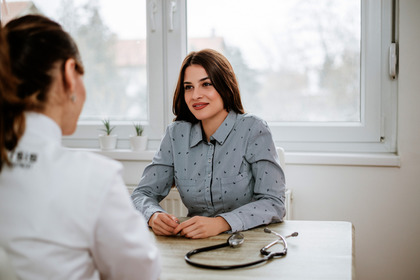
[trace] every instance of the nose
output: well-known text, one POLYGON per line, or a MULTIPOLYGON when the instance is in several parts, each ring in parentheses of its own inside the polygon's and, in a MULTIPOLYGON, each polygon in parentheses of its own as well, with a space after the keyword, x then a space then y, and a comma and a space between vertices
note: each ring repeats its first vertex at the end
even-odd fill
POLYGON ((193 90, 192 97, 194 100, 199 99, 201 99, 203 95, 202 94, 200 89, 198 88, 194 88, 193 90))

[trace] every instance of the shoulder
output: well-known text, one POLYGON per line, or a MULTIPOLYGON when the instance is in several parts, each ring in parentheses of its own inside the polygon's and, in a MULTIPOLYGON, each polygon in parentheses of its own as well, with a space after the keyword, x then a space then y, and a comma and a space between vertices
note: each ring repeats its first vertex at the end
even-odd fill
POLYGON ((171 131, 175 131, 190 130, 193 125, 192 123, 185 121, 174 121, 174 122, 168 125, 167 130, 171 131))
POLYGON ((195 125, 189 122, 185 121, 176 121, 168 125, 166 132, 166 134, 168 134, 172 137, 177 137, 189 135, 191 131, 195 125))
MULTIPOLYGON (((68 159, 68 164, 72 163, 74 169, 84 174, 89 173, 93 179, 96 176, 100 176, 101 178, 113 176, 117 173, 121 172, 123 168, 121 163, 119 162, 99 154, 92 152, 86 151, 72 150, 64 148, 65 151, 63 153, 68 159)), ((95 178, 98 179, 98 177, 95 178)))
POLYGON ((253 114, 249 113, 246 113, 242 114, 238 114, 237 117, 237 121, 243 121, 253 123, 266 123, 263 119, 253 114))
POLYGON ((241 125, 252 130, 257 129, 268 129, 268 125, 266 121, 259 117, 255 115, 248 113, 244 113, 246 114, 238 114, 236 123, 237 125, 241 125))

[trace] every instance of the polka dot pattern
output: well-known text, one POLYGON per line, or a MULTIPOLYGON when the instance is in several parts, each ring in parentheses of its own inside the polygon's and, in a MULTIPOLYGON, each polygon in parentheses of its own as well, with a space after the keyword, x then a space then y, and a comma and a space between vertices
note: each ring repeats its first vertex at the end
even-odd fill
POLYGON ((247 229, 263 224, 281 221, 284 215, 284 197, 285 185, 283 172, 278 163, 276 151, 269 128, 263 120, 251 115, 241 115, 231 112, 219 128, 210 138, 210 142, 206 141, 199 123, 194 125, 186 122, 175 122, 169 126, 151 165, 146 168, 140 183, 140 188, 136 189, 136 207, 146 215, 158 208, 158 201, 167 195, 174 179, 183 201, 189 211, 189 216, 199 215, 206 216, 213 216, 220 215, 231 225, 232 231, 247 229), (138 201, 145 201, 143 205, 138 201), (150 196, 153 200, 147 199, 150 196))

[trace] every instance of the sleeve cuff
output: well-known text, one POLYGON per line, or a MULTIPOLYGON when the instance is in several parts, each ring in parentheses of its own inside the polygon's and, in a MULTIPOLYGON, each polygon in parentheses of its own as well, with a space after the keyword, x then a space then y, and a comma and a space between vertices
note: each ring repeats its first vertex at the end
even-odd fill
POLYGON ((167 213, 167 211, 165 211, 162 207, 156 206, 152 206, 150 207, 145 211, 144 215, 147 222, 148 223, 151 217, 154 213, 159 212, 167 213))
POLYGON ((231 229, 231 230, 227 232, 232 233, 244 230, 244 225, 241 219, 235 213, 229 212, 230 213, 225 213, 217 215, 215 216, 219 216, 225 219, 228 224, 230 225, 231 229))

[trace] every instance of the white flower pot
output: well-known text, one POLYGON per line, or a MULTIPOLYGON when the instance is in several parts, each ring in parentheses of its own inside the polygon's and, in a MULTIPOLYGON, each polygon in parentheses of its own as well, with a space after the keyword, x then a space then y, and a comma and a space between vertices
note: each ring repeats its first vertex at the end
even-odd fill
POLYGON ((99 136, 99 140, 100 148, 103 150, 112 150, 116 148, 117 140, 117 135, 101 135, 99 136))
POLYGON ((142 151, 146 150, 147 144, 147 140, 148 140, 147 136, 130 136, 130 142, 131 150, 134 151, 142 151))

